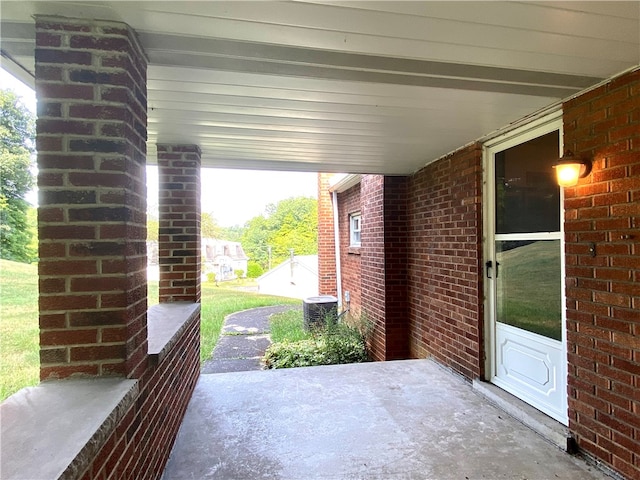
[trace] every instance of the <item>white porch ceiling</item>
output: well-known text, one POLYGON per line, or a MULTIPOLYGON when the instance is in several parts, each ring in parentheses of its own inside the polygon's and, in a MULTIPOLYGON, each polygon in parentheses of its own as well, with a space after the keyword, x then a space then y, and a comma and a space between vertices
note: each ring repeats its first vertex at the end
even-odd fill
POLYGON ((191 143, 201 145, 204 166, 213 167, 336 172, 400 174, 412 173, 430 161, 640 63, 640 2, 561 2, 222 2, 144 1, 86 2, 2 1, 0 5, 2 66, 33 81, 34 14, 123 21, 137 31, 150 60, 148 72, 148 162, 155 163, 155 143, 191 143))

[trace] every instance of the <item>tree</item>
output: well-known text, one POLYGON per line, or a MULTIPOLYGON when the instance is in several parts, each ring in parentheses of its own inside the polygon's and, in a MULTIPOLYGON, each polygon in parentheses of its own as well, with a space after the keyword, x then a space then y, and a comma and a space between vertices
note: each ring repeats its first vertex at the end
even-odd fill
POLYGON ((317 200, 309 197, 297 197, 283 200, 274 205, 269 205, 267 209, 270 213, 268 218, 273 228, 273 234, 269 239, 272 246, 272 264, 276 265, 289 258, 291 248, 296 255, 309 255, 317 253, 317 200))
POLYGON ((317 253, 317 200, 309 197, 296 197, 280 201, 276 204, 269 204, 265 209, 265 214, 253 218, 246 224, 241 241, 247 255, 265 270, 269 268, 269 257, 271 253, 271 265, 274 266, 289 258, 291 248, 296 255, 308 255, 317 253))
POLYGON ((203 212, 201 215, 201 234, 202 238, 211 238, 220 239, 222 235, 222 228, 218 225, 216 220, 211 213, 203 212))
POLYGON ((147 241, 158 242, 159 238, 159 220, 155 217, 148 213, 147 216, 147 241))
POLYGON ((270 234, 270 227, 267 220, 263 215, 254 217, 248 221, 241 239, 241 243, 246 254, 249 258, 257 263, 264 269, 268 269, 268 249, 270 234))
POLYGON ((222 230, 221 237, 226 240, 234 242, 241 242, 243 233, 244 233, 245 229, 244 227, 237 225, 229 227, 224 227, 220 230, 222 230))
POLYGON ((30 204, 25 199, 26 195, 34 185, 34 179, 31 170, 32 165, 31 156, 35 151, 35 118, 20 101, 18 96, 10 90, 0 90, 0 258, 23 262, 29 262, 35 259, 36 255, 32 245, 33 229, 29 227, 27 215, 30 204))

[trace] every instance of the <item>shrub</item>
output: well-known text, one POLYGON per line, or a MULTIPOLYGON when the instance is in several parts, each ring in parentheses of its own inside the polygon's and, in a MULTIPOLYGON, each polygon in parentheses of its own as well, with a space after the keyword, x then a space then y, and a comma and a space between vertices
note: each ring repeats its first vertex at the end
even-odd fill
POLYGON ((247 267, 247 277, 252 278, 257 278, 261 276, 264 272, 263 268, 256 262, 254 261, 249 261, 247 267))
POLYGON ((265 353, 264 360, 266 367, 272 369, 336 364, 357 363, 364 362, 369 360, 366 342, 368 332, 363 321, 353 325, 333 320, 327 322, 324 327, 314 330, 311 338, 294 342, 285 341, 272 344, 265 353))

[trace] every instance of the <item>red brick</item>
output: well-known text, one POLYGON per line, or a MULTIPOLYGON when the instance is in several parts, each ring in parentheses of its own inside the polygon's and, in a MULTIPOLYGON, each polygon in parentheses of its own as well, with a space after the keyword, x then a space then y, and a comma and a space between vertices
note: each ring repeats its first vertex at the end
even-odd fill
POLYGON ((97 343, 97 331, 93 329, 84 330, 46 330, 40 332, 40 342, 41 346, 72 345, 97 343))
MULTIPOLYGON (((63 50, 52 48, 44 48, 50 45, 42 45, 36 44, 35 54, 36 62, 40 64, 89 65, 92 63, 92 57, 91 53, 71 50, 63 50)), ((50 97, 56 97, 56 95, 46 95, 50 97)), ((36 32, 39 33, 42 38, 42 32, 36 32)), ((35 40, 39 40, 37 36, 35 40)))
POLYGON ((49 329, 64 328, 66 325, 66 316, 64 313, 54 314, 49 314, 41 313, 39 317, 39 323, 40 329, 49 329))
POLYGON ((94 95, 94 90, 92 86, 84 85, 52 84, 36 83, 36 90, 39 98, 41 97, 51 99, 57 99, 92 100, 94 95))
POLYGON ((52 119, 39 119, 37 123, 37 128, 39 133, 48 134, 58 133, 63 134, 88 135, 94 134, 94 124, 90 123, 70 120, 52 119))
POLYGON ((98 345, 86 347, 78 346, 72 347, 70 350, 70 359, 72 362, 83 361, 114 360, 125 360, 125 347, 121 344, 117 344, 115 345, 98 345))
POLYGON ((97 297, 93 295, 61 295, 45 296, 41 295, 39 301, 40 311, 55 311, 76 310, 93 309, 97 308, 97 297))
POLYGON ((62 366, 58 365, 52 366, 42 365, 40 369, 40 379, 43 381, 68 377, 72 375, 77 375, 96 376, 98 372, 98 365, 70 365, 68 366, 62 366))
POLYGON ((129 113, 126 106, 85 104, 79 104, 69 106, 69 117, 74 118, 108 120, 118 120, 123 121, 127 120, 129 113))

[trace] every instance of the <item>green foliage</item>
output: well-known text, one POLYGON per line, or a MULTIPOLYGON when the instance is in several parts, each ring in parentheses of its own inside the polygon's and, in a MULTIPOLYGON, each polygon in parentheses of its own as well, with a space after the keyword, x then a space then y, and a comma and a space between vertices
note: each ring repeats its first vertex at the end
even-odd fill
POLYGON ((221 239, 223 234, 223 229, 217 224, 217 220, 214 218, 212 214, 205 212, 201 213, 201 234, 202 238, 210 238, 221 239))
POLYGON ((36 207, 30 206, 27 211, 27 227, 30 231, 30 240, 27 246, 28 251, 30 254, 29 262, 38 260, 38 244, 37 221, 37 212, 38 212, 36 207))
POLYGON ((0 258, 23 262, 29 262, 35 259, 36 253, 32 247, 33 229, 29 227, 27 213, 30 205, 24 198, 34 184, 34 179, 31 170, 32 164, 31 155, 34 151, 35 131, 35 118, 20 101, 16 94, 9 90, 0 90, 0 258))
MULTIPOLYGON (((336 321, 328 318, 324 327, 309 333, 304 331, 303 327, 302 312, 296 311, 297 319, 289 317, 283 318, 274 318, 275 322, 276 338, 282 338, 280 342, 273 343, 265 352, 264 361, 267 368, 284 368, 365 362, 369 360, 367 348, 367 338, 369 330, 364 322, 345 323, 336 321)), ((272 339, 274 326, 272 321, 272 339)))
POLYGON ((252 260, 248 260, 247 271, 247 277, 250 278, 257 278, 261 276, 264 272, 263 268, 256 262, 252 260))
POLYGON ((317 199, 309 197, 296 197, 280 201, 276 204, 269 204, 265 210, 265 215, 256 216, 247 223, 241 238, 242 245, 248 256, 265 270, 269 269, 269 247, 271 247, 271 265, 275 266, 289 258, 291 248, 296 255, 311 255, 317 253, 317 199))
POLYGON ((221 233, 221 238, 233 242, 241 242, 243 233, 244 231, 244 227, 237 225, 230 227, 220 227, 221 233))
POLYGON ((24 149, 31 153, 35 151, 35 119, 33 114, 21 103, 20 99, 12 90, 2 89, 0 92, 0 137, 2 140, 2 146, 11 152, 16 152, 24 149))
POLYGON ((235 271, 234 269, 234 275, 238 278, 245 278, 245 274, 244 270, 240 269, 236 269, 235 271))
POLYGON ((147 217, 147 241, 153 241, 157 242, 159 239, 159 222, 158 218, 156 218, 148 214, 147 217))

